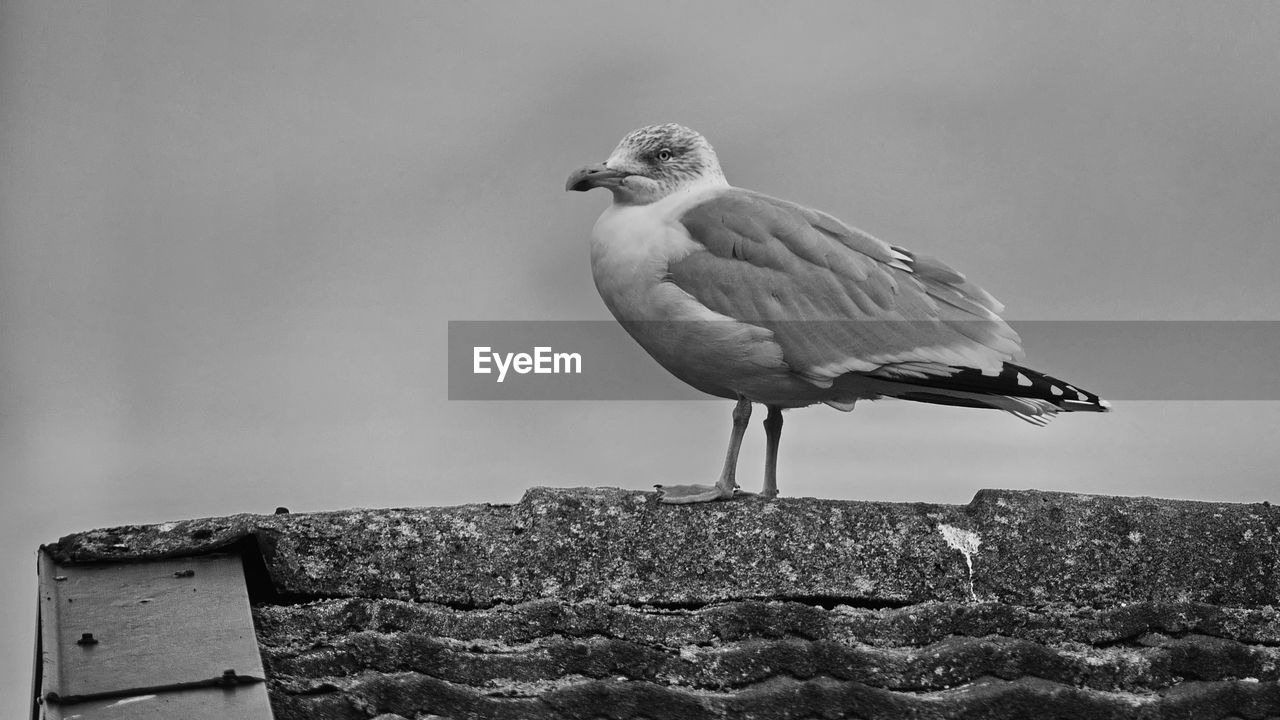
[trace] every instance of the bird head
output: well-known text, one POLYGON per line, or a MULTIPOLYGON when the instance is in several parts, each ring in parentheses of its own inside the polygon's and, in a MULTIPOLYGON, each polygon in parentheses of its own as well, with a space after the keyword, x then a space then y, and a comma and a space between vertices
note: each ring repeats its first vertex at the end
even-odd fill
POLYGON ((672 123, 642 127, 625 136, 604 163, 585 166, 571 174, 566 183, 566 190, 584 191, 597 187, 608 188, 613 194, 615 203, 641 205, 654 202, 676 192, 706 185, 727 185, 714 150, 704 137, 692 129, 672 123))

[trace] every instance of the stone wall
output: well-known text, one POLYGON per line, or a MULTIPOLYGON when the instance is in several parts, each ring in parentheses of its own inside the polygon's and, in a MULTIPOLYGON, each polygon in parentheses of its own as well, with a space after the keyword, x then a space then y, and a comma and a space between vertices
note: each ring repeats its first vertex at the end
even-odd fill
POLYGON ((258 634, 276 718, 897 718, 1280 718, 1280 551, 1280 513, 1271 507, 1022 491, 983 491, 965 506, 751 498, 700 506, 660 506, 653 495, 615 489, 535 489, 516 504, 222 518, 96 531, 66 538, 51 549, 61 561, 133 561, 252 545, 249 579, 258 634))

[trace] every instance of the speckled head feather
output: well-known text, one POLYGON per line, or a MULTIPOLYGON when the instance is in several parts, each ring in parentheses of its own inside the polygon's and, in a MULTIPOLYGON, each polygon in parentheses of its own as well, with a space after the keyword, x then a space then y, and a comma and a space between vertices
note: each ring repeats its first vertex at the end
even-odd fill
POLYGON ((616 205, 630 206, 651 204, 672 195, 729 187, 714 150, 702 135, 684 126, 669 123, 649 126, 634 131, 625 136, 605 162, 582 167, 572 173, 566 182, 566 190, 585 191, 598 187, 610 190, 616 205))
POLYGON ((622 168, 655 181, 660 188, 659 197, 704 179, 724 183, 724 177, 717 155, 708 141, 696 131, 674 122, 643 127, 630 133, 622 139, 607 161, 608 166, 622 168))

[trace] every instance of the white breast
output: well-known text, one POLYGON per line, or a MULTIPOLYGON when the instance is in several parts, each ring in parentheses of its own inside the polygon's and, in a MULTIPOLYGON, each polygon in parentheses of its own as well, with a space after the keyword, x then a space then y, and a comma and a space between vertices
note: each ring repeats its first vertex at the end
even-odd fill
POLYGON ((787 406, 805 405, 819 400, 817 388, 792 376, 770 331, 712 311, 675 284, 664 280, 670 264, 702 248, 678 220, 686 208, 720 189, 723 185, 671 195, 657 202, 641 206, 611 205, 599 218, 592 233, 591 248, 592 269, 597 288, 612 313, 639 344, 672 374, 704 392, 731 398, 741 394, 758 401, 787 406))
POLYGON ((598 219, 591 236, 591 261, 596 286, 610 311, 620 320, 653 320, 686 319, 712 312, 673 286, 662 282, 669 265, 702 247, 693 241, 679 219, 685 209, 721 189, 717 186, 696 188, 672 194, 656 202, 645 205, 610 205, 598 219))

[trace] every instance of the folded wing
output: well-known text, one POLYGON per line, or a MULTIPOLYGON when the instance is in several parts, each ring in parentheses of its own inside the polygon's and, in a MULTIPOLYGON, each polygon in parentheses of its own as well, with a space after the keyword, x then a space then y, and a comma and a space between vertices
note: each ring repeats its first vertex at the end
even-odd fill
POLYGON ((734 188, 687 209, 679 220, 702 248, 671 264, 667 279, 715 312, 771 330, 792 370, 816 385, 829 387, 835 378, 853 371, 891 379, 923 378, 954 375, 960 367, 998 374, 1006 361, 1020 359, 1022 352, 1018 335, 996 314, 1003 308, 994 298, 940 261, 883 242, 823 213, 765 195, 734 188))

